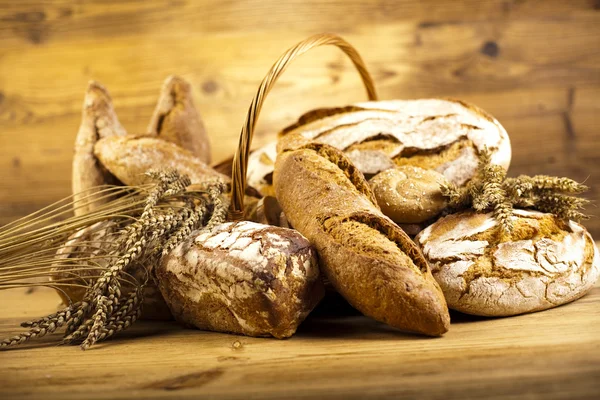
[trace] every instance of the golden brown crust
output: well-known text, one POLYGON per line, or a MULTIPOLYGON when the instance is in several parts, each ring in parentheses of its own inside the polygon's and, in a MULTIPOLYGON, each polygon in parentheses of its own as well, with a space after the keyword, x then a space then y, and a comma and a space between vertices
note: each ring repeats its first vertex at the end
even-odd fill
MULTIPOLYGON (((107 90, 97 82, 91 81, 88 86, 83 104, 81 124, 75 142, 72 169, 72 191, 76 202, 89 195, 89 189, 101 185, 117 183, 108 171, 102 167, 95 156, 93 151, 95 143, 101 138, 125 136, 126 132, 119 122, 113 107, 111 98, 107 90)), ((108 198, 101 199, 95 195, 96 199, 87 197, 84 205, 79 204, 74 211, 76 215, 81 215, 108 201, 108 198)))
POLYGON ((418 224, 438 216, 446 206, 446 202, 441 193, 441 184, 447 182, 444 176, 434 171, 411 166, 405 166, 388 169, 378 174, 369 181, 378 203, 383 213, 390 217, 396 224, 418 224))
POLYGON ((131 136, 124 137, 110 137, 98 141, 94 147, 94 153, 106 168, 122 182, 127 185, 137 185, 148 183, 151 179, 144 174, 151 169, 159 169, 172 168, 177 169, 180 173, 188 175, 193 183, 201 183, 209 180, 220 179, 229 183, 229 177, 218 173, 188 151, 174 144, 155 137, 145 135, 131 136))
POLYGON ((160 138, 178 145, 189 151, 200 160, 208 164, 211 160, 211 153, 209 140, 200 116, 194 105, 192 95, 192 86, 182 78, 177 76, 169 76, 165 81, 161 90, 160 96, 147 130, 150 135, 156 135, 160 138))
POLYGON ((431 275, 426 262, 417 247, 401 229, 379 211, 362 176, 358 177, 342 170, 339 166, 351 165, 340 151, 326 145, 310 146, 288 150, 278 155, 275 171, 275 186, 278 199, 291 225, 307 237, 315 246, 319 253, 322 271, 340 293, 356 308, 368 316, 402 329, 434 336, 440 335, 447 331, 449 324, 449 315, 441 290, 431 275))

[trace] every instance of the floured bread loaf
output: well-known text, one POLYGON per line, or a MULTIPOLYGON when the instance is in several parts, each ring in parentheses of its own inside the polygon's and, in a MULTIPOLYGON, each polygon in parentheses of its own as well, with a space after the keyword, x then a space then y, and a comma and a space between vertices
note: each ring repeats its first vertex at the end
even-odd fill
POLYGON ((299 325, 322 298, 324 291, 319 275, 316 252, 301 234, 293 230, 245 221, 218 225, 210 231, 201 231, 194 234, 164 257, 161 264, 155 271, 159 286, 170 308, 177 320, 204 330, 235 333, 253 336, 269 336, 284 338, 293 335, 299 325))
POLYGON ((161 90, 160 96, 147 130, 150 135, 156 135, 162 139, 176 144, 189 151, 196 157, 206 164, 210 163, 211 157, 210 143, 200 116, 194 105, 192 95, 192 86, 182 78, 177 76, 169 76, 165 81, 161 90))
POLYGON ((147 171, 154 169, 176 169, 182 174, 188 175, 193 183, 200 183, 212 180, 219 179, 228 183, 230 178, 217 172, 191 153, 179 146, 155 137, 144 135, 130 135, 125 137, 108 137, 97 142, 94 147, 94 154, 108 170, 122 182, 127 185, 139 185, 150 182, 151 178, 146 175, 147 171))
POLYGON ((426 262, 418 248, 404 232, 379 210, 372 192, 364 177, 339 150, 327 145, 313 143, 299 148, 284 148, 277 158, 274 179, 277 197, 291 225, 308 238, 318 251, 321 270, 341 295, 352 305, 366 315, 400 329, 436 336, 445 333, 450 325, 448 310, 441 290, 433 278, 426 262))
POLYGON ((477 214, 471 211, 446 216, 424 230, 415 238, 432 267, 433 274, 444 292, 449 307, 465 313, 486 316, 506 316, 548 309, 578 299, 593 287, 599 275, 600 261, 598 251, 589 233, 580 225, 572 221, 564 222, 551 215, 532 211, 514 210, 514 229, 511 240, 499 243, 497 224, 491 214, 477 214))
MULTIPOLYGON (((118 229, 117 225, 110 221, 102 221, 80 230, 73 234, 65 244, 57 251, 56 256, 58 262, 52 269, 51 281, 62 283, 57 290, 65 306, 82 300, 88 287, 101 272, 97 268, 106 268, 108 260, 103 244, 114 239, 118 229), (88 265, 89 269, 78 268, 76 272, 71 269, 83 263, 88 265), (84 256, 89 257, 98 257, 94 260, 86 261, 79 260, 84 256), (73 264, 65 263, 68 259, 73 259, 73 264), (65 287, 64 283, 73 284, 65 287)), ((173 318, 158 288, 152 280, 148 280, 147 284, 144 290, 144 299, 141 318, 157 320, 168 320, 173 318)), ((146 282, 147 270, 141 265, 135 264, 130 266, 127 272, 140 282, 146 282)), ((125 295, 133 289, 132 285, 122 282, 122 290, 125 295)))
MULTIPOLYGON (((354 165, 368 177, 397 165, 409 165, 434 170, 444 175, 451 182, 460 186, 469 181, 475 174, 478 163, 478 153, 487 147, 492 155, 492 163, 508 168, 511 156, 510 142, 506 132, 499 122, 479 108, 460 101, 435 99, 366 102, 347 107, 315 110, 303 115, 298 122, 282 131, 281 136, 299 135, 306 139, 330 145, 345 152, 354 165)), ((270 184, 275 156, 274 143, 270 143, 254 152, 249 161, 248 183, 269 194, 270 184)))
POLYGON ((399 166, 381 172, 373 177, 369 182, 382 212, 388 216, 395 222, 399 224, 417 224, 438 216, 446 206, 446 201, 442 195, 440 185, 447 182, 443 175, 433 170, 428 170, 412 166, 399 166))
POLYGON ((114 110, 111 97, 106 89, 98 83, 91 81, 88 86, 85 96, 82 113, 82 121, 75 142, 72 169, 72 190, 76 202, 86 197, 85 205, 80 205, 74 209, 75 215, 81 215, 110 200, 107 196, 96 195, 90 199, 89 189, 101 185, 117 183, 111 175, 98 161, 94 154, 95 143, 100 139, 114 136, 119 137, 126 135, 126 131, 121 125, 114 110))

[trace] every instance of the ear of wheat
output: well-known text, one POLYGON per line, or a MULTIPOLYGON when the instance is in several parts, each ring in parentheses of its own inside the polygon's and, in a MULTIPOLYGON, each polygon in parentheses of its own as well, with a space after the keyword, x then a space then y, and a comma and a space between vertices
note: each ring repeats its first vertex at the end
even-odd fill
POLYGON ((140 315, 143 301, 143 290, 152 272, 151 267, 195 230, 204 227, 211 227, 225 220, 229 200, 224 194, 227 188, 223 182, 212 181, 187 189, 191 181, 174 170, 148 171, 157 184, 138 187, 101 187, 79 196, 77 203, 69 198, 0 228, 0 289, 40 285, 51 286, 59 290, 67 286, 79 286, 85 290, 83 299, 45 317, 21 324, 29 330, 0 342, 0 348, 17 345, 64 328, 63 343, 79 343, 85 349, 131 326, 140 315), (98 195, 112 199, 85 215, 71 216, 73 208, 86 206, 88 202, 97 200, 98 195), (133 266, 144 266, 145 276, 140 278, 129 273, 133 266), (72 237, 85 230, 89 239, 73 242, 72 237), (60 276, 49 282, 39 281, 54 274, 60 269, 60 276), (135 288, 126 295, 122 293, 122 284, 135 288))
POLYGON ((479 212, 485 212, 492 211, 495 218, 498 222, 503 234, 509 236, 512 230, 513 207, 531 209, 551 213, 562 219, 569 220, 580 220, 589 218, 581 211, 590 201, 574 196, 585 192, 588 187, 568 178, 539 175, 533 177, 522 175, 515 178, 507 178, 505 170, 500 166, 491 163, 491 154, 486 148, 479 156, 478 174, 464 187, 459 187, 453 184, 441 185, 442 195, 448 199, 450 208, 455 211, 468 208, 472 208, 479 212))

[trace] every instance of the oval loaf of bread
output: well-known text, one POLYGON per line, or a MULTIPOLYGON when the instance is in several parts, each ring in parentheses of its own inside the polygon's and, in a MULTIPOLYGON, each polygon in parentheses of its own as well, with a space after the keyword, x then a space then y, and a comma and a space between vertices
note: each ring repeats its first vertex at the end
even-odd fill
POLYGON ((188 175, 192 183, 200 183, 215 179, 219 179, 228 183, 230 178, 217 172, 191 153, 177 145, 153 136, 143 135, 129 135, 131 136, 119 137, 115 136, 102 139, 97 142, 94 147, 94 154, 107 169, 125 185, 139 185, 150 182, 151 178, 145 174, 148 170, 157 169, 165 169, 172 168, 177 170, 182 174, 188 175))
POLYGON ((321 270, 338 292, 356 308, 366 315, 400 329, 436 336, 445 333, 449 326, 449 314, 442 292, 432 276, 427 263, 417 247, 404 232, 379 210, 368 184, 362 175, 339 150, 327 145, 312 143, 299 148, 283 148, 277 159, 274 178, 277 198, 292 226, 308 238, 316 247, 319 255, 321 270))
POLYGON ((564 222, 552 215, 531 211, 516 210, 513 217, 514 229, 510 240, 499 242, 497 221, 489 214, 478 214, 471 211, 454 214, 442 218, 421 232, 416 239, 432 267, 434 276, 444 291, 449 307, 465 313, 486 316, 507 316, 547 309, 578 299, 593 287, 600 272, 600 256, 590 234, 580 225, 572 221, 564 222))
MULTIPOLYGON (((492 153, 492 163, 508 168, 511 157, 510 141, 505 130, 496 119, 477 107, 459 100, 429 99, 364 102, 347 107, 315 110, 303 115, 297 123, 285 129, 279 136, 299 135, 306 139, 330 145, 345 152, 355 166, 368 177, 397 165, 409 165, 437 171, 454 184, 463 185, 475 175, 478 163, 478 155, 485 147, 492 153)), ((275 143, 270 143, 253 152, 249 159, 248 172, 248 184, 267 194, 271 194, 271 180, 275 155, 275 143)))
POLYGON ((221 224, 209 231, 198 231, 165 256, 155 272, 159 286, 173 314, 177 320, 204 330, 235 333, 253 336, 269 336, 284 338, 293 335, 298 326, 323 297, 324 289, 320 279, 316 253, 306 238, 294 230, 242 221, 242 222, 221 224))

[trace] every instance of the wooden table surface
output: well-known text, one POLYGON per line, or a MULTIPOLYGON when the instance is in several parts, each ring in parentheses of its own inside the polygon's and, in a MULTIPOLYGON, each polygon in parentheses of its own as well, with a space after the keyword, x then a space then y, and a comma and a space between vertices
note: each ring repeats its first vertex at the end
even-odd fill
MULTIPOLYGON (((444 337, 432 339, 402 333, 362 316, 352 315, 332 316, 332 306, 312 314, 293 337, 287 340, 263 339, 185 329, 175 323, 141 322, 119 336, 84 352, 77 347, 55 346, 58 336, 49 336, 24 347, 0 352, 0 399, 42 398, 47 399, 117 398, 128 399, 180 398, 270 398, 352 399, 370 397, 436 399, 498 398, 525 399, 597 399, 600 392, 600 286, 596 286, 588 295, 573 303, 543 312, 509 318, 487 319, 454 314, 451 329, 444 337)), ((59 296, 50 289, 40 289, 28 294, 21 290, 0 291, 0 337, 19 332, 18 322, 55 311, 59 296)))
MULTIPOLYGON (((87 80, 99 80, 111 91, 119 118, 130 134, 144 132, 166 75, 179 74, 192 83, 195 99, 211 137, 215 162, 229 157, 234 151, 247 107, 263 75, 284 50, 312 33, 338 32, 360 51, 374 77, 382 99, 452 96, 472 102, 492 113, 508 130, 514 150, 510 174, 553 174, 584 180, 592 187, 588 197, 598 202, 600 195, 600 2, 596 0, 237 0, 124 0, 120 1, 38 0, 14 1, 0 0, 0 225, 70 194, 71 159, 87 80)), ((50 337, 29 348, 0 352, 0 398, 116 398, 139 399, 170 397, 293 398, 362 398, 366 395, 413 398, 597 398, 600 391, 600 290, 598 286, 590 294, 575 303, 540 313, 504 319, 479 319, 453 314, 452 330, 442 339, 429 339, 403 334, 362 317, 311 316, 291 340, 256 339, 182 329, 175 324, 139 323, 118 338, 84 353, 73 347, 54 347, 57 337, 50 337)), ((265 105, 255 136, 256 147, 274 138, 275 133, 309 109, 325 106, 339 106, 365 99, 354 68, 339 51, 325 47, 299 59, 280 80, 265 105)), ((55 293, 46 289, 27 294, 20 291, 0 291, 0 337, 18 331, 18 322, 54 311, 59 300, 55 293)), ((600 217, 584 222, 594 236, 600 238, 600 217)))

